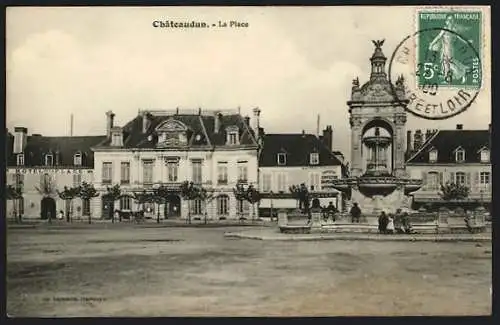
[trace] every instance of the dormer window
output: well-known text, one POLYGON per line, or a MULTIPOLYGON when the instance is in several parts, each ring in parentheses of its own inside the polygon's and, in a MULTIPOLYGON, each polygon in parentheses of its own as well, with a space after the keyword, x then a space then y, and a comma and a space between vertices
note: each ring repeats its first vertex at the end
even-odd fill
POLYGON ((52 154, 46 154, 45 157, 45 165, 48 166, 53 166, 54 161, 53 156, 52 154))
POLYGON ((464 162, 465 160, 465 151, 461 148, 460 148, 455 151, 455 158, 456 162, 464 162))
POLYGON ((117 131, 112 133, 111 145, 114 146, 122 146, 123 144, 123 138, 122 133, 117 131))
POLYGON ((480 160, 482 163, 486 163, 490 162, 490 151, 487 149, 482 149, 480 153, 480 160))
POLYGON ((234 126, 230 126, 226 128, 227 137, 226 141, 228 145, 235 145, 239 144, 239 131, 238 127, 234 126))
POLYGON ((310 164, 313 165, 318 165, 319 163, 319 153, 311 153, 310 156, 310 164))
POLYGON ((277 164, 280 165, 286 165, 286 154, 284 153, 278 153, 277 156, 277 164))
POLYGON ((157 147, 182 146, 187 145, 188 141, 188 129, 186 125, 179 121, 174 119, 170 119, 160 124, 155 130, 158 138, 157 147))
POLYGON ((438 153, 436 149, 432 149, 434 150, 429 151, 429 162, 433 163, 437 161, 438 153))
POLYGON ((18 154, 17 157, 17 166, 24 166, 24 154, 18 154))
POLYGON ((76 153, 74 156, 74 165, 77 166, 81 166, 82 164, 82 154, 80 153, 76 153))

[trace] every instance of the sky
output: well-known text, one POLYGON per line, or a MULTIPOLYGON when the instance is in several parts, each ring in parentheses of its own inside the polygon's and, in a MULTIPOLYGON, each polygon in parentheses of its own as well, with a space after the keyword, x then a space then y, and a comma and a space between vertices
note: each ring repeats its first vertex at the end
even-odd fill
MULTIPOLYGON (((94 135, 105 134, 106 121, 105 112, 111 110, 116 114, 115 125, 123 125, 136 116, 139 109, 173 109, 177 108, 234 109, 240 107, 242 114, 252 116, 252 108, 259 107, 261 111, 261 125, 267 133, 302 132, 315 133, 318 114, 321 130, 327 125, 333 125, 333 147, 349 156, 350 146, 349 115, 346 101, 350 99, 352 79, 358 76, 362 84, 369 78, 370 66, 369 58, 373 52, 372 40, 386 39, 382 49, 388 58, 405 37, 416 31, 414 7, 342 7, 93 7, 61 8, 7 7, 6 33, 7 75, 7 128, 27 127, 29 134, 38 133, 48 136, 70 135, 70 115, 74 115, 74 135, 94 135), (156 20, 191 21, 235 21, 248 23, 248 28, 192 29, 155 28, 151 24, 156 20)), ((441 121, 431 121, 408 115, 407 129, 449 129, 460 123, 467 129, 486 129, 491 119, 490 62, 490 31, 485 29, 482 61, 486 66, 483 88, 470 108, 456 117, 441 121)))

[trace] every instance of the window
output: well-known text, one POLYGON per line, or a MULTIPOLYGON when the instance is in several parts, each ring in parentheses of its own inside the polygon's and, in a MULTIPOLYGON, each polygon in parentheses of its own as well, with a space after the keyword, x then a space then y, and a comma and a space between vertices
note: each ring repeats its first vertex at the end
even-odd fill
POLYGON ((120 210, 131 210, 131 198, 128 196, 124 196, 120 198, 120 210))
POLYGON ((51 154, 46 154, 45 157, 45 165, 48 166, 53 166, 53 155, 51 154))
POLYGON ((310 164, 313 165, 318 165, 319 163, 319 153, 311 153, 310 156, 310 164))
POLYGON ((466 183, 466 174, 463 172, 457 172, 455 175, 455 183, 458 185, 465 185, 466 183))
POLYGON ((143 184, 152 184, 153 182, 153 162, 152 160, 148 160, 143 162, 143 184))
POLYGON ((77 166, 81 166, 82 164, 82 157, 81 153, 76 153, 74 156, 74 165, 77 166))
POLYGON ((169 161, 168 163, 167 161, 168 180, 170 182, 177 182, 178 180, 178 163, 175 161, 169 161))
POLYGON ((238 181, 247 182, 248 178, 247 162, 238 162, 238 181))
POLYGON ((90 199, 86 199, 82 200, 82 202, 83 207, 82 208, 83 212, 83 215, 86 216, 90 215, 90 199))
POLYGON ((320 188, 320 174, 316 173, 311 173, 310 176, 310 190, 313 191, 318 191, 320 188))
POLYGON ((435 190, 439 189, 440 188, 439 173, 437 172, 429 172, 427 176, 427 185, 428 189, 435 190))
POLYGON ((465 151, 462 149, 458 149, 455 154, 456 162, 461 162, 465 161, 465 151))
POLYGON ((238 144, 238 133, 236 132, 232 132, 228 133, 228 144, 230 145, 234 145, 238 144))
POLYGON ((121 162, 121 174, 120 183, 123 184, 129 184, 130 182, 130 162, 121 162))
POLYGON ((196 199, 192 201, 191 206, 191 213, 194 215, 202 215, 203 213, 202 209, 203 201, 200 199, 196 199))
POLYGON ((202 161, 200 160, 193 160, 192 163, 192 173, 193 173, 192 177, 192 181, 196 184, 201 184, 202 182, 202 161))
POLYGON ((226 195, 222 195, 217 198, 217 214, 220 215, 228 215, 229 199, 230 198, 226 195))
POLYGON ((237 204, 237 212, 240 214, 246 214, 249 212, 250 204, 248 201, 244 200, 239 200, 237 204))
POLYGON ((122 144, 122 134, 118 133, 113 133, 112 138, 112 145, 115 146, 121 146, 122 144))
POLYGON ((286 154, 284 153, 278 153, 277 157, 277 161, 278 165, 286 165, 286 154))
POLYGON ((437 150, 433 150, 429 152, 429 161, 432 162, 436 162, 437 160, 437 154, 438 154, 437 150))
POLYGON ((489 162, 490 160, 490 151, 485 149, 480 152, 480 156, 481 162, 489 162))
POLYGON ((272 179, 272 175, 270 174, 263 174, 263 186, 262 188, 263 192, 270 192, 272 184, 271 185, 272 179))
POLYGON ((490 183, 490 172, 481 172, 480 175, 480 185, 485 186, 489 185, 490 183))
POLYGON ((217 167, 218 175, 218 184, 227 184, 228 182, 227 167, 227 163, 223 162, 219 162, 217 167))
POLYGON ((102 169, 102 183, 105 184, 111 184, 112 182, 112 163, 110 162, 103 162, 102 169))
POLYGON ((19 166, 23 166, 24 164, 24 154, 18 154, 17 157, 17 165, 19 166))
POLYGON ((282 173, 281 173, 279 174, 278 175, 278 191, 281 192, 286 192, 287 190, 286 178, 286 174, 282 173))
POLYGON ((73 186, 76 187, 80 186, 82 181, 82 175, 80 173, 77 173, 73 174, 73 186))

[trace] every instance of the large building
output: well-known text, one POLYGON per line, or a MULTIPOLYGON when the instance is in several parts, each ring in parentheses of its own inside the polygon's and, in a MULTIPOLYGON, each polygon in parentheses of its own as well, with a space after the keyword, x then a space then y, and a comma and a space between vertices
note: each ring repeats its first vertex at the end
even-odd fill
POLYGON ((442 201, 440 194, 440 184, 453 183, 465 185, 470 189, 469 201, 474 203, 483 202, 487 206, 491 201, 491 167, 490 152, 491 148, 490 135, 490 130, 464 130, 463 125, 458 124, 455 130, 428 130, 425 134, 420 130, 416 130, 412 138, 411 131, 407 131, 407 148, 409 149, 406 166, 408 172, 414 177, 423 179, 423 185, 421 189, 412 194, 415 208, 431 203, 442 201))
MULTIPOLYGON (((91 147, 105 140, 106 136, 73 136, 49 137, 36 134, 29 136, 27 128, 21 127, 16 127, 13 134, 7 131, 7 184, 22 187, 23 197, 19 200, 8 202, 7 207, 7 217, 13 217, 14 213, 19 214, 26 218, 39 218, 46 219, 50 216, 55 217, 58 210, 66 211, 64 201, 58 197, 57 191, 63 190, 64 186, 72 187, 79 186, 83 181, 93 183, 93 154, 91 147)), ((74 218, 88 216, 91 211, 93 202, 85 200, 74 199, 71 207, 74 218)))
POLYGON ((293 198, 289 188, 294 185, 305 184, 312 196, 319 198, 321 205, 326 205, 330 202, 342 210, 342 198, 339 192, 328 185, 332 179, 342 178, 343 165, 337 156, 342 155, 338 152, 332 152, 332 127, 328 125, 321 136, 303 133, 281 134, 266 134, 261 130, 262 149, 259 158, 259 187, 262 197, 260 204, 260 212, 262 217, 269 217, 278 209, 287 209, 291 210, 297 208, 297 201, 293 198))
MULTIPOLYGON (((250 218, 256 217, 247 204, 240 204, 235 198, 233 190, 239 180, 257 186, 258 160, 258 144, 253 131, 258 129, 258 113, 254 113, 255 118, 251 127, 250 118, 240 115, 239 110, 227 111, 189 111, 176 109, 172 111, 156 111, 148 110, 140 111, 138 115, 122 127, 114 126, 114 113, 107 112, 107 137, 105 141, 93 147, 95 171, 94 184, 101 194, 105 193, 107 187, 119 184, 123 193, 132 194, 142 190, 152 191, 155 187, 164 186, 171 189, 172 194, 168 198, 166 203, 160 206, 159 211, 155 211, 156 206, 152 204, 145 207, 146 216, 155 216, 159 214, 160 218, 170 218, 204 217, 205 211, 208 219, 219 220, 244 215, 250 218), (179 191, 180 183, 187 181, 202 185, 215 197, 204 207, 204 202, 196 200, 190 204, 182 198, 179 191)), ((117 202, 109 202, 101 195, 96 200, 99 215, 108 216, 110 209, 117 209, 121 211, 134 211, 140 208, 131 197, 124 196, 117 202)))

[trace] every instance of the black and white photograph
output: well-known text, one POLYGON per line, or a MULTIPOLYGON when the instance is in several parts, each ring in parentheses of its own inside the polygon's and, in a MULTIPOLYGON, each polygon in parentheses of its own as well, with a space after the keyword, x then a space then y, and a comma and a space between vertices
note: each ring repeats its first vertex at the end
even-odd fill
POLYGON ((386 6, 118 7, 6 7, 6 211, 6 310, 8 317, 186 317, 485 316, 492 314, 491 16, 489 6, 386 6))

